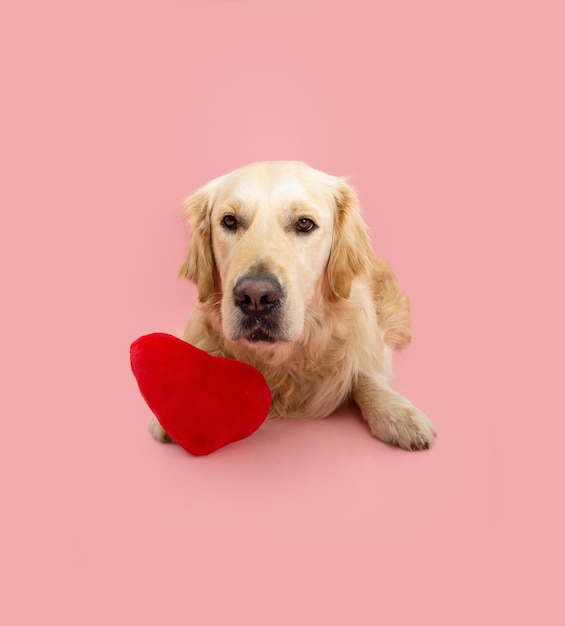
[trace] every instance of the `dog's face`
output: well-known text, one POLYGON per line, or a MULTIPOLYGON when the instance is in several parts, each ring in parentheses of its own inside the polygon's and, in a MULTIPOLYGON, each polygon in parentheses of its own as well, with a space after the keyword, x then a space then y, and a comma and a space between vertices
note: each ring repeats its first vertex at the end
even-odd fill
POLYGON ((371 255, 371 249, 353 191, 343 180, 294 162, 254 163, 212 181, 189 198, 185 208, 193 235, 187 258, 180 272, 197 284, 201 302, 221 294, 222 332, 229 341, 244 341, 256 346, 297 340, 303 332, 305 316, 310 304, 317 298, 335 299, 347 297, 355 274, 365 271, 371 255))

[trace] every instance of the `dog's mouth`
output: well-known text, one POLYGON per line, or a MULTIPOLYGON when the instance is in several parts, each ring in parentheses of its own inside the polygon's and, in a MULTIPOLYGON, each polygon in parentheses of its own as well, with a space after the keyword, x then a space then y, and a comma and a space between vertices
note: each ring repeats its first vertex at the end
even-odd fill
POLYGON ((275 343, 278 339, 262 328, 258 327, 245 336, 243 338, 251 343, 266 342, 271 343, 275 343))
POLYGON ((268 318, 257 318, 253 320, 248 319, 240 326, 241 332, 240 337, 250 343, 255 344, 260 342, 275 343, 279 340, 280 331, 278 323, 268 318))
POLYGON ((263 319, 257 319, 253 320, 243 319, 238 325, 238 330, 233 337, 234 340, 243 340, 251 344, 258 344, 262 342, 272 344, 282 341, 289 341, 285 337, 278 323, 273 320, 263 319))

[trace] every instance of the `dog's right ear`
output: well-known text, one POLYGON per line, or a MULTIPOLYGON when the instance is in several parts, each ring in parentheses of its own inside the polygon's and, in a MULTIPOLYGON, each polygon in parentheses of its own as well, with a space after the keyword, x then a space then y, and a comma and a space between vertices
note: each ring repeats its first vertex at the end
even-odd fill
POLYGON ((335 222, 331 252, 327 267, 327 274, 330 290, 330 300, 336 300, 349 297, 354 277, 371 272, 373 253, 366 226, 361 217, 357 196, 353 188, 342 179, 333 178, 337 185, 333 191, 336 210, 335 222))
POLYGON ((192 236, 186 258, 179 271, 179 277, 187 278, 197 285, 200 302, 205 302, 214 292, 216 287, 215 282, 215 265, 212 248, 210 214, 213 198, 213 187, 209 184, 197 191, 185 201, 183 209, 192 236))

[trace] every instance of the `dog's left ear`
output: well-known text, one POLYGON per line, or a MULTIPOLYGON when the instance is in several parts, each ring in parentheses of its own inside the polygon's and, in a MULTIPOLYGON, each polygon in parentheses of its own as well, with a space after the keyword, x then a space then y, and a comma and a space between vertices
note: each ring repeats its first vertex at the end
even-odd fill
POLYGON ((198 286, 199 301, 205 302, 215 291, 215 279, 216 271, 212 248, 211 235, 210 214, 212 202, 213 189, 209 183, 197 191, 185 201, 183 211, 187 219, 189 228, 192 236, 186 258, 179 271, 179 276, 189 279, 198 286))
POLYGON ((335 300, 349 297, 352 283, 354 278, 370 271, 374 256, 366 226, 361 216, 358 200, 354 189, 342 179, 338 179, 333 191, 335 203, 335 221, 331 251, 327 267, 327 274, 330 291, 330 300, 335 300))

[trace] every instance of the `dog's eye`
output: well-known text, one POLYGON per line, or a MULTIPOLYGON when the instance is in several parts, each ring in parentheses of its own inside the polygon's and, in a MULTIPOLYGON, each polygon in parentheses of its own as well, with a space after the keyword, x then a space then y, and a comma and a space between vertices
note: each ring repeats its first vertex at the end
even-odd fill
POLYGON ((236 218, 232 215, 226 215, 221 222, 224 227, 229 230, 236 230, 237 228, 237 222, 236 218))
POLYGON ((300 218, 297 223, 296 226, 298 232, 309 232, 318 227, 311 219, 307 218, 300 218))

